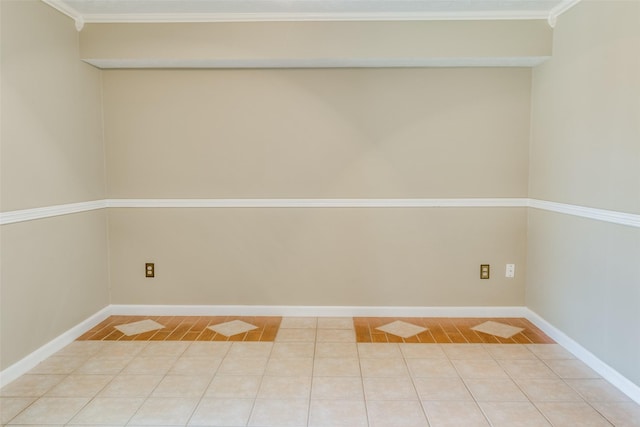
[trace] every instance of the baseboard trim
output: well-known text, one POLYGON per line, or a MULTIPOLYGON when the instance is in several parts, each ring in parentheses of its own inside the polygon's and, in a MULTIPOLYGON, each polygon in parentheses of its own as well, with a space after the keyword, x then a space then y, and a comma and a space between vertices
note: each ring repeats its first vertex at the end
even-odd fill
POLYGON ((526 312, 525 317, 559 344, 569 351, 595 371, 605 379, 634 401, 640 404, 640 387, 629 380, 613 368, 601 360, 574 340, 529 308, 525 308, 526 312))
POLYGON ((145 315, 204 316, 236 315, 243 316, 278 316, 351 317, 355 316, 384 317, 524 317, 527 313, 526 307, 520 306, 478 307, 422 307, 400 306, 278 306, 256 305, 111 305, 111 315, 145 315))
POLYGON ((41 362, 71 343, 84 333, 100 323, 111 315, 111 307, 107 306, 70 329, 60 335, 4 370, 0 371, 0 387, 3 387, 29 371, 41 362))

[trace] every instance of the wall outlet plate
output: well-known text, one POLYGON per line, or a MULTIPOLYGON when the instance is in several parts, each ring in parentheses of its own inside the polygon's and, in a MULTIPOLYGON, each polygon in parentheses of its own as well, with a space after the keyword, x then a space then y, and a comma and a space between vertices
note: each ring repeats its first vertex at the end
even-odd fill
POLYGON ((490 265, 488 264, 481 264, 480 267, 480 279, 489 279, 490 277, 490 265))
POLYGON ((515 276, 515 264, 507 264, 506 267, 505 273, 505 277, 510 278, 514 278, 515 276))
POLYGON ((145 277, 150 278, 156 277, 155 276, 155 264, 153 263, 145 263, 145 277))

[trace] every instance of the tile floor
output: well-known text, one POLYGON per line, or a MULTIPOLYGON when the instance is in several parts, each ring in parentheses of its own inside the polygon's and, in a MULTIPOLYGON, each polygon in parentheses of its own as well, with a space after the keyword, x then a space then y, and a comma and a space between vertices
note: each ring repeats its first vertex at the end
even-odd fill
POLYGON ((274 342, 134 341, 88 340, 76 341, 29 372, 0 390, 1 425, 136 426, 320 426, 326 427, 391 426, 401 427, 424 426, 640 426, 640 407, 557 344, 497 344, 357 343, 352 318, 283 318, 274 342))

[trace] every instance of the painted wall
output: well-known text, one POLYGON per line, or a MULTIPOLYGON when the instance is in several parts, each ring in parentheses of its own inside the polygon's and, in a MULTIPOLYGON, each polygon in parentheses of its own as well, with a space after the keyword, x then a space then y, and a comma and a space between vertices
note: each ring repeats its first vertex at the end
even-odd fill
MULTIPOLYGON (((101 71, 80 62, 78 50, 78 35, 71 20, 40 1, 3 1, 1 6, 2 71, 1 166, 1 203, 3 212, 38 207, 100 199, 105 197, 104 149, 102 136, 101 71)), ((4 369, 109 304, 106 212, 92 212, 1 226, 0 369, 4 369)))
MULTIPOLYGON (((532 97, 532 131, 530 173, 530 197, 630 213, 640 213, 640 3, 632 1, 601 2, 584 1, 560 17, 554 36, 554 56, 550 61, 534 70, 532 97)), ((640 339, 637 332, 640 327, 640 235, 639 229, 531 209, 529 218, 526 305, 636 384, 640 385, 640 339)))
MULTIPOLYGON (((109 198, 436 198, 526 197, 530 103, 530 69, 479 69, 182 70, 124 70, 104 72, 104 99, 109 198)), ((526 214, 525 208, 433 208, 301 209, 114 209, 109 211, 113 303, 357 305, 523 305, 526 214), (494 264, 494 276, 489 281, 478 279, 480 263, 494 264), (142 273, 145 260, 157 262, 157 278, 145 279, 142 273), (504 279, 504 264, 518 263, 518 277, 504 279)))

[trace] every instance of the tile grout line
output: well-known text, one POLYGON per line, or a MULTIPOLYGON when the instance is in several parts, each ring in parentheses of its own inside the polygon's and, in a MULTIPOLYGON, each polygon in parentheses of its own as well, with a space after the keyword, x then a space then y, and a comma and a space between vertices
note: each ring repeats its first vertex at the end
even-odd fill
MULTIPOLYGON (((366 392, 364 384, 364 377, 362 369, 361 359, 360 352, 360 347, 357 342, 357 336, 356 339, 356 350, 358 363, 358 367, 360 372, 360 384, 362 388, 363 397, 363 401, 365 412, 366 425, 369 426, 371 425, 369 418, 369 413, 368 409, 366 392)), ((369 331, 371 327, 370 322, 368 324, 369 331)), ((355 332, 355 324, 354 326, 354 334, 355 332)))
MULTIPOLYGON (((188 426, 192 419, 195 414, 199 408, 207 392, 213 381, 216 376, 217 372, 222 364, 222 362, 226 357, 230 350, 233 344, 227 347, 227 351, 222 355, 220 363, 219 363, 214 372, 211 378, 208 382, 203 391, 201 395, 192 412, 185 423, 185 426, 188 426)), ((189 348, 197 341, 193 341, 182 354, 186 353, 189 348)))
MULTIPOLYGON (((403 347, 398 344, 397 345, 400 352, 406 368, 409 375, 410 380, 417 397, 419 405, 427 423, 430 425, 429 418, 425 407, 418 391, 417 387, 415 383, 415 379, 418 378, 412 375, 406 356, 402 350, 403 347)), ((435 344, 440 348, 441 348, 439 344, 435 344)), ((409 343, 402 343, 406 345, 409 343)))
POLYGON ((309 399, 306 425, 309 426, 311 422, 311 408, 313 391, 314 381, 315 364, 317 347, 317 317, 315 323, 316 329, 315 327, 316 333, 315 338, 313 344, 313 356, 311 370, 311 384, 309 392, 309 399))

